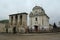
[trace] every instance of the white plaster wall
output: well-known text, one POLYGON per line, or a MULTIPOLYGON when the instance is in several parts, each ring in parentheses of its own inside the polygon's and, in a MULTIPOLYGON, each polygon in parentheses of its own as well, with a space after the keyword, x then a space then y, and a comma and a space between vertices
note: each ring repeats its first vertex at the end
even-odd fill
POLYGON ((45 16, 43 16, 43 27, 47 30, 49 30, 49 26, 50 28, 49 23, 49 19, 45 16))
POLYGON ((39 26, 42 26, 42 16, 39 16, 38 21, 39 26))
POLYGON ((49 25, 49 20, 46 16, 34 16, 36 17, 31 17, 30 20, 30 25, 34 26, 35 25, 36 25, 41 28, 43 27, 44 28, 47 30, 48 30, 50 26, 49 25), (35 21, 35 18, 37 17, 38 21, 35 21), (43 25, 42 23, 43 20, 43 25))

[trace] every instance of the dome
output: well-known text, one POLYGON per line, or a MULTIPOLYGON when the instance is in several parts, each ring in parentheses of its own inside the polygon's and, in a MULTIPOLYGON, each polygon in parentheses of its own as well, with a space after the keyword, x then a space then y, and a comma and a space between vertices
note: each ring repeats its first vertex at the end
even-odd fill
POLYGON ((43 9, 43 8, 39 6, 35 6, 32 10, 39 9, 43 9))

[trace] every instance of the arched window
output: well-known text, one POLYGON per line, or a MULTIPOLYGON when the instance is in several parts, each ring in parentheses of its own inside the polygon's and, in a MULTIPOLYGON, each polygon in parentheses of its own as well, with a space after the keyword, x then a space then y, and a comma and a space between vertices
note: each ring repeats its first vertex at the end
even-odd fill
POLYGON ((34 19, 37 21, 37 18, 34 19))

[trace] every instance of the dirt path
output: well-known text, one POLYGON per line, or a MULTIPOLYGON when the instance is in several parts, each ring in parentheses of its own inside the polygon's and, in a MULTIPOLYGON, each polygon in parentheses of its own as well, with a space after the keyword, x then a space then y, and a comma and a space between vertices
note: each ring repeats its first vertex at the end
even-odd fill
POLYGON ((0 34, 0 40, 60 40, 60 33, 45 33, 47 34, 43 33, 45 34, 21 34, 23 35, 17 34, 0 34))

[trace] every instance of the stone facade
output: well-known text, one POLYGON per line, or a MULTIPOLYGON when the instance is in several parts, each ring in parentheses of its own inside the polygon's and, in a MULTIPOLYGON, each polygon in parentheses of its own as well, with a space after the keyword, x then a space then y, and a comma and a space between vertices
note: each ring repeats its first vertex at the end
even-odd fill
POLYGON ((9 15, 9 25, 8 32, 13 32, 13 28, 16 27, 16 31, 19 32, 21 32, 22 29, 25 33, 25 31, 27 27, 27 13, 18 13, 16 14, 9 15))
POLYGON ((32 26, 32 29, 36 31, 47 30, 48 32, 49 28, 49 18, 45 13, 45 12, 42 7, 38 6, 35 6, 32 10, 32 11, 29 16, 30 20, 30 29, 32 26))
POLYGON ((6 32, 6 27, 5 29, 6 24, 2 23, 0 23, 0 32, 6 32))
POLYGON ((48 31, 53 29, 53 25, 49 24, 49 17, 48 17, 46 13, 45 15, 45 12, 43 8, 39 6, 35 6, 32 10, 32 11, 29 15, 29 20, 30 18, 29 23, 30 24, 28 28, 27 26, 27 13, 23 12, 25 13, 21 13, 13 14, 9 15, 9 23, 7 24, 1 24, 0 22, 0 32, 6 32, 8 29, 8 32, 14 32, 14 30, 17 32, 23 32, 21 33, 25 32, 23 33, 31 31, 35 32, 48 31))

